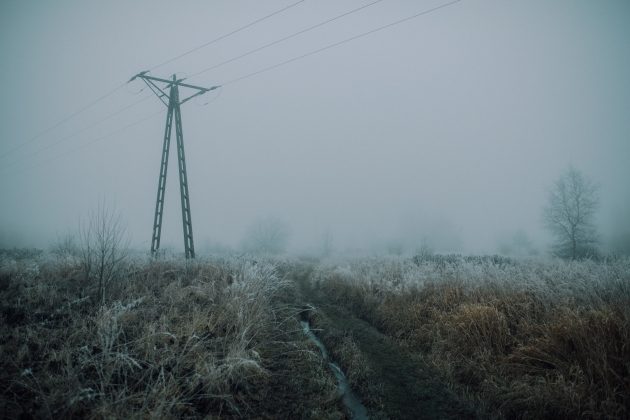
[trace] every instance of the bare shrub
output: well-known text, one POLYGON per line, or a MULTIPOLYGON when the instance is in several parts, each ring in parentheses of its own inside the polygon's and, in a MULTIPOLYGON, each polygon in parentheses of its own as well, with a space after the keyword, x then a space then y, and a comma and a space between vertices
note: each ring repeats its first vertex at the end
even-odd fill
POLYGON ((59 258, 64 259, 74 258, 79 256, 81 252, 79 244, 76 235, 70 232, 65 234, 57 238, 57 239, 52 245, 50 249, 51 253, 59 258))
POLYGON ((80 243, 79 254, 86 281, 96 283, 99 304, 105 304, 106 291, 113 281, 120 279, 125 261, 128 256, 128 240, 125 227, 122 222, 120 214, 115 210, 109 207, 104 202, 99 204, 96 210, 90 213, 86 222, 81 223, 79 231, 80 243))
POLYGON ((280 254, 285 251, 288 243, 290 232, 289 226, 279 218, 275 217, 260 218, 252 223, 247 230, 241 246, 244 251, 256 254, 269 255, 275 255, 280 254))

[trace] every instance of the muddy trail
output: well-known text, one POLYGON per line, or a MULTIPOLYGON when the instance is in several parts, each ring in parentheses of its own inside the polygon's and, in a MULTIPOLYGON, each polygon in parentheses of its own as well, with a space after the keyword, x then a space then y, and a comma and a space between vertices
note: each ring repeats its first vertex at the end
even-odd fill
POLYGON ((349 378, 351 386, 366 407, 370 418, 421 419, 476 418, 474 410, 462 401, 439 380, 431 367, 365 321, 356 317, 347 309, 334 304, 323 293, 311 287, 306 274, 296 279, 298 294, 304 308, 303 317, 309 321, 317 335, 331 354, 331 358, 339 364, 349 378))

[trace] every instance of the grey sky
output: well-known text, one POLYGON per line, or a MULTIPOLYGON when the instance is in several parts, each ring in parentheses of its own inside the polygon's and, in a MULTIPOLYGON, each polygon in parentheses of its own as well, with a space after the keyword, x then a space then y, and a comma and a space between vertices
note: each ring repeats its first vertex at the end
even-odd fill
MULTIPOLYGON (((198 248, 208 241, 237 245, 248 225, 258 216, 276 215, 292 225, 292 243, 297 249, 318 248, 325 231, 331 231, 337 248, 365 248, 376 242, 433 240, 441 248, 460 246, 467 251, 494 251, 497 239, 521 228, 542 245, 547 240, 539 222, 547 188, 568 165, 574 165, 601 185, 600 224, 605 236, 629 228, 630 147, 630 3, 624 0, 498 1, 464 0, 450 7, 226 87, 202 101, 192 101, 182 108, 195 236, 198 248)), ((195 1, 174 3, 163 1, 4 1, 0 5, 0 76, 5 83, 0 140, 0 156, 137 73, 293 2, 289 1, 195 1)), ((102 198, 116 205, 128 223, 135 245, 148 248, 158 174, 165 109, 154 96, 96 127, 33 155, 37 151, 148 94, 137 82, 0 161, 0 234, 17 244, 40 244, 71 228, 102 198), (162 109, 161 115, 101 141, 92 140, 162 109)), ((446 2, 386 0, 346 18, 189 80, 204 87, 218 84, 446 2)), ((239 34, 154 70, 155 76, 188 75, 370 1, 309 0, 239 34)), ((181 218, 176 171, 170 170, 162 241, 181 249, 181 218)))

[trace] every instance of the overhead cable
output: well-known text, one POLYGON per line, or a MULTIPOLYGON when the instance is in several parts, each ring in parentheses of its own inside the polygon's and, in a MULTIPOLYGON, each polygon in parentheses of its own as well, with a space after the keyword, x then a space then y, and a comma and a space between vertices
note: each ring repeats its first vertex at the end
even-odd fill
POLYGON ((193 77, 204 73, 240 59, 268 48, 320 27, 369 7, 385 0, 376 0, 369 3, 336 16, 294 33, 256 48, 232 58, 209 67, 192 74, 188 77, 193 77))
POLYGON ((230 32, 198 46, 160 63, 150 68, 151 71, 163 66, 176 60, 199 50, 224 39, 235 34, 251 27, 267 19, 279 14, 296 6, 307 0, 300 0, 253 21, 230 32))
POLYGON ((21 149, 56 128, 80 114, 93 107, 93 106, 107 98, 125 86, 126 83, 122 83, 99 97, 88 103, 71 114, 55 123, 27 140, 20 143, 11 149, 0 155, 0 159, 4 158, 21 149))
MULTIPOLYGON (((127 81, 113 88, 109 91, 93 100, 70 114, 54 123, 32 137, 18 144, 0 155, 0 160, 12 154, 45 135, 89 109, 112 95, 125 86, 127 81)), ((244 30, 272 17, 292 8, 306 1, 307 0, 299 0, 249 23, 230 32, 196 47, 183 53, 169 59, 151 68, 151 70, 155 69, 217 42, 244 30)))
POLYGON ((28 172, 46 165, 67 155, 83 149, 97 142, 98 142, 129 129, 155 117, 158 115, 163 113, 163 109, 159 111, 151 114, 141 119, 137 120, 118 129, 112 131, 104 135, 97 137, 70 150, 56 155, 37 164, 28 167, 13 173, 19 173, 28 172))
POLYGON ((149 99, 152 96, 146 96, 137 101, 134 102, 90 124, 59 139, 52 143, 44 145, 44 146, 15 161, 10 164, 5 166, 5 168, 10 168, 20 164, 20 163, 33 157, 44 151, 48 150, 72 138, 89 130, 135 106, 149 99))
POLYGON ((408 21, 437 11, 460 2, 462 0, 455 0, 423 11, 399 20, 376 28, 328 45, 323 47, 270 66, 234 79, 221 83, 221 86, 224 86, 235 83, 272 70, 307 57, 320 53, 327 50, 369 35, 408 21))

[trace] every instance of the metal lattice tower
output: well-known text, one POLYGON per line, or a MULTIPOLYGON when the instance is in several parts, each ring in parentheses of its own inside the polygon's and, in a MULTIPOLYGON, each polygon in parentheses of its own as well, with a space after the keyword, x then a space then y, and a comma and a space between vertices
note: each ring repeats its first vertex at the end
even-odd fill
POLYGON ((178 80, 174 74, 171 80, 148 76, 145 71, 133 77, 130 81, 141 78, 153 92, 167 107, 167 113, 160 170, 151 244, 151 252, 154 257, 159 251, 166 182, 172 127, 174 118, 176 137, 182 214, 185 254, 187 259, 195 257, 189 193, 184 148, 180 105, 195 97, 219 87, 205 88, 182 83, 183 79, 178 80), (179 87, 191 89, 196 92, 181 101, 179 95, 179 87))

